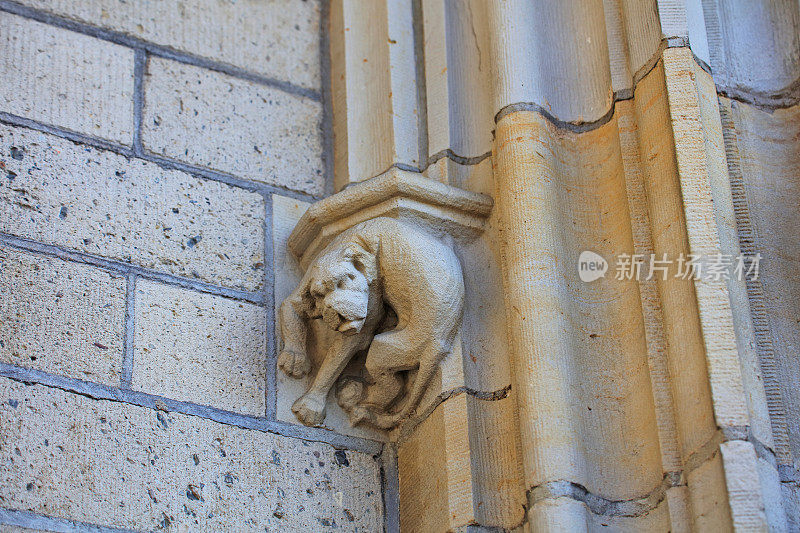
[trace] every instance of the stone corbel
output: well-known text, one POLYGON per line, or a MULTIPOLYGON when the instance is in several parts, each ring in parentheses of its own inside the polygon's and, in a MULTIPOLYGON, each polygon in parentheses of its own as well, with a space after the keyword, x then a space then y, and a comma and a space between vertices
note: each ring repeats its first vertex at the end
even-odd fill
POLYGON ((464 302, 464 283, 460 264, 453 245, 478 236, 492 207, 491 197, 462 190, 395 168, 379 176, 352 186, 309 207, 289 238, 289 250, 298 258, 305 273, 298 287, 281 305, 279 314, 283 347, 278 358, 278 367, 289 376, 299 378, 310 374, 309 387, 294 403, 291 409, 299 421, 307 425, 322 425, 331 392, 354 426, 362 424, 383 430, 393 430, 424 406, 432 403, 441 391, 463 384, 460 333, 464 302))

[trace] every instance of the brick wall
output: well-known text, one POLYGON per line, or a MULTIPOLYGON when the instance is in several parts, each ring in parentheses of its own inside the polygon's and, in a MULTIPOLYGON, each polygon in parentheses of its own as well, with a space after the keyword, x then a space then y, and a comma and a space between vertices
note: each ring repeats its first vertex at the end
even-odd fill
POLYGON ((330 190, 329 140, 325 46, 326 8, 317 1, 207 0, 137 2, 114 0, 0 0, 0 523, 3 529, 63 530, 97 527, 101 530, 381 530, 384 521, 384 480, 393 487, 394 463, 379 443, 275 420, 275 284, 282 295, 298 268, 285 251, 285 238, 305 206, 330 190))

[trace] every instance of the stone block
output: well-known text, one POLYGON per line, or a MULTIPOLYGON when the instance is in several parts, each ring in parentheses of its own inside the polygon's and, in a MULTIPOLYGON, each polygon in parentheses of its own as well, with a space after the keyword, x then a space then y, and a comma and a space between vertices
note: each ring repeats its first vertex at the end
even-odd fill
POLYGON ((320 124, 323 106, 315 100, 287 93, 277 89, 193 66, 159 58, 150 58, 145 81, 145 103, 142 134, 145 147, 149 151, 191 164, 223 171, 247 179, 314 194, 323 194, 324 183, 320 124))
POLYGON ((0 248, 0 358, 3 362, 85 380, 116 385, 119 379, 123 349, 126 283, 124 278, 83 265, 31 254, 7 248, 0 248))
POLYGON ((439 405, 414 431, 413 435, 398 446, 398 464, 400 475, 400 523, 402 531, 449 531, 475 522, 473 479, 471 468, 471 458, 467 422, 467 395, 461 394, 439 405))
POLYGON ((72 0, 22 0, 20 3, 61 16, 132 36, 190 54, 229 64, 256 73, 316 89, 320 86, 319 67, 319 2, 313 1, 249 0, 232 2, 227 0, 193 0, 178 2, 121 2, 117 0, 96 0, 76 2, 72 0))
POLYGON ((107 526, 140 530, 213 531, 256 530, 265 531, 324 531, 338 529, 353 531, 381 531, 383 527, 380 463, 369 454, 335 449, 328 445, 222 424, 200 417, 158 411, 119 402, 98 400, 38 385, 28 385, 0 378, 0 416, 4 422, 0 438, 0 506, 107 526))
POLYGON ((266 319, 264 309, 253 304, 140 279, 136 288, 135 316, 134 364, 132 384, 133 389, 180 400, 195 402, 255 416, 264 416, 265 408, 266 333, 266 319))
POLYGON ((76 144, 61 138, 30 130, 0 125, 0 231, 172 274, 239 289, 256 290, 262 288, 264 275, 264 201, 260 195, 213 181, 196 178, 180 171, 163 169, 155 164, 76 144))
POLYGON ((132 144, 133 128, 134 53, 132 49, 77 33, 26 19, 3 12, 0 16, 0 110, 46 123, 128 145, 132 144))

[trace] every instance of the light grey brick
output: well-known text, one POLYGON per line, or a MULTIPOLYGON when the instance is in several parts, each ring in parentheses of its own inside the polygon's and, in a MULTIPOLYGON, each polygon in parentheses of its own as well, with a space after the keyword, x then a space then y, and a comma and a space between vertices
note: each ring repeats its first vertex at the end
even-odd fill
POLYGON ((198 279, 213 284, 256 291, 262 287, 264 274, 264 202, 261 195, 216 182, 196 178, 179 171, 165 170, 154 164, 75 144, 61 138, 25 129, 0 125, 0 231, 181 276, 198 279))
POLYGON ((151 2, 110 0, 21 0, 23 4, 93 25, 127 34, 180 51, 222 62, 259 74, 294 83, 307 88, 319 88, 319 2, 302 0, 184 0, 180 2, 166 1, 151 2))
POLYGON ((266 317, 264 309, 253 304, 140 279, 136 285, 133 389, 181 400, 199 403, 255 416, 264 416, 265 406, 266 341, 267 337, 266 317))
POLYGON ((324 186, 320 128, 321 104, 311 99, 286 93, 276 89, 215 72, 161 58, 150 58, 145 79, 145 104, 143 122, 143 142, 147 150, 181 161, 230 173, 243 178, 315 194, 322 194, 324 186))
POLYGON ((0 248, 0 358, 3 362, 90 381, 116 385, 119 381, 123 347, 126 283, 124 279, 88 266, 30 254, 6 248, 0 248))
POLYGON ((0 416, 3 421, 0 444, 0 506, 28 510, 50 516, 137 530, 204 531, 382 531, 380 464, 367 453, 336 451, 332 446, 221 424, 199 417, 153 410, 128 404, 93 399, 41 386, 0 379, 0 416))
POLYGON ((111 43, 9 14, 0 11, 0 110, 75 131, 130 145, 133 137, 133 122, 134 54, 133 50, 111 43))

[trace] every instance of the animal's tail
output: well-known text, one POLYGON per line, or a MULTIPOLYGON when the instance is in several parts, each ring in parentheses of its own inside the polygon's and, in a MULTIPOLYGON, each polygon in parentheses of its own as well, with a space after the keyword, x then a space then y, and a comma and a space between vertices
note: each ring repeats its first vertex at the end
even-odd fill
POLYGON ((392 414, 376 413, 370 410, 368 416, 364 417, 368 422, 376 427, 383 429, 389 429, 394 427, 404 420, 411 416, 418 406, 427 388, 434 376, 439 362, 444 359, 444 356, 436 358, 429 358, 419 369, 416 375, 412 389, 406 402, 403 408, 400 412, 392 414))

